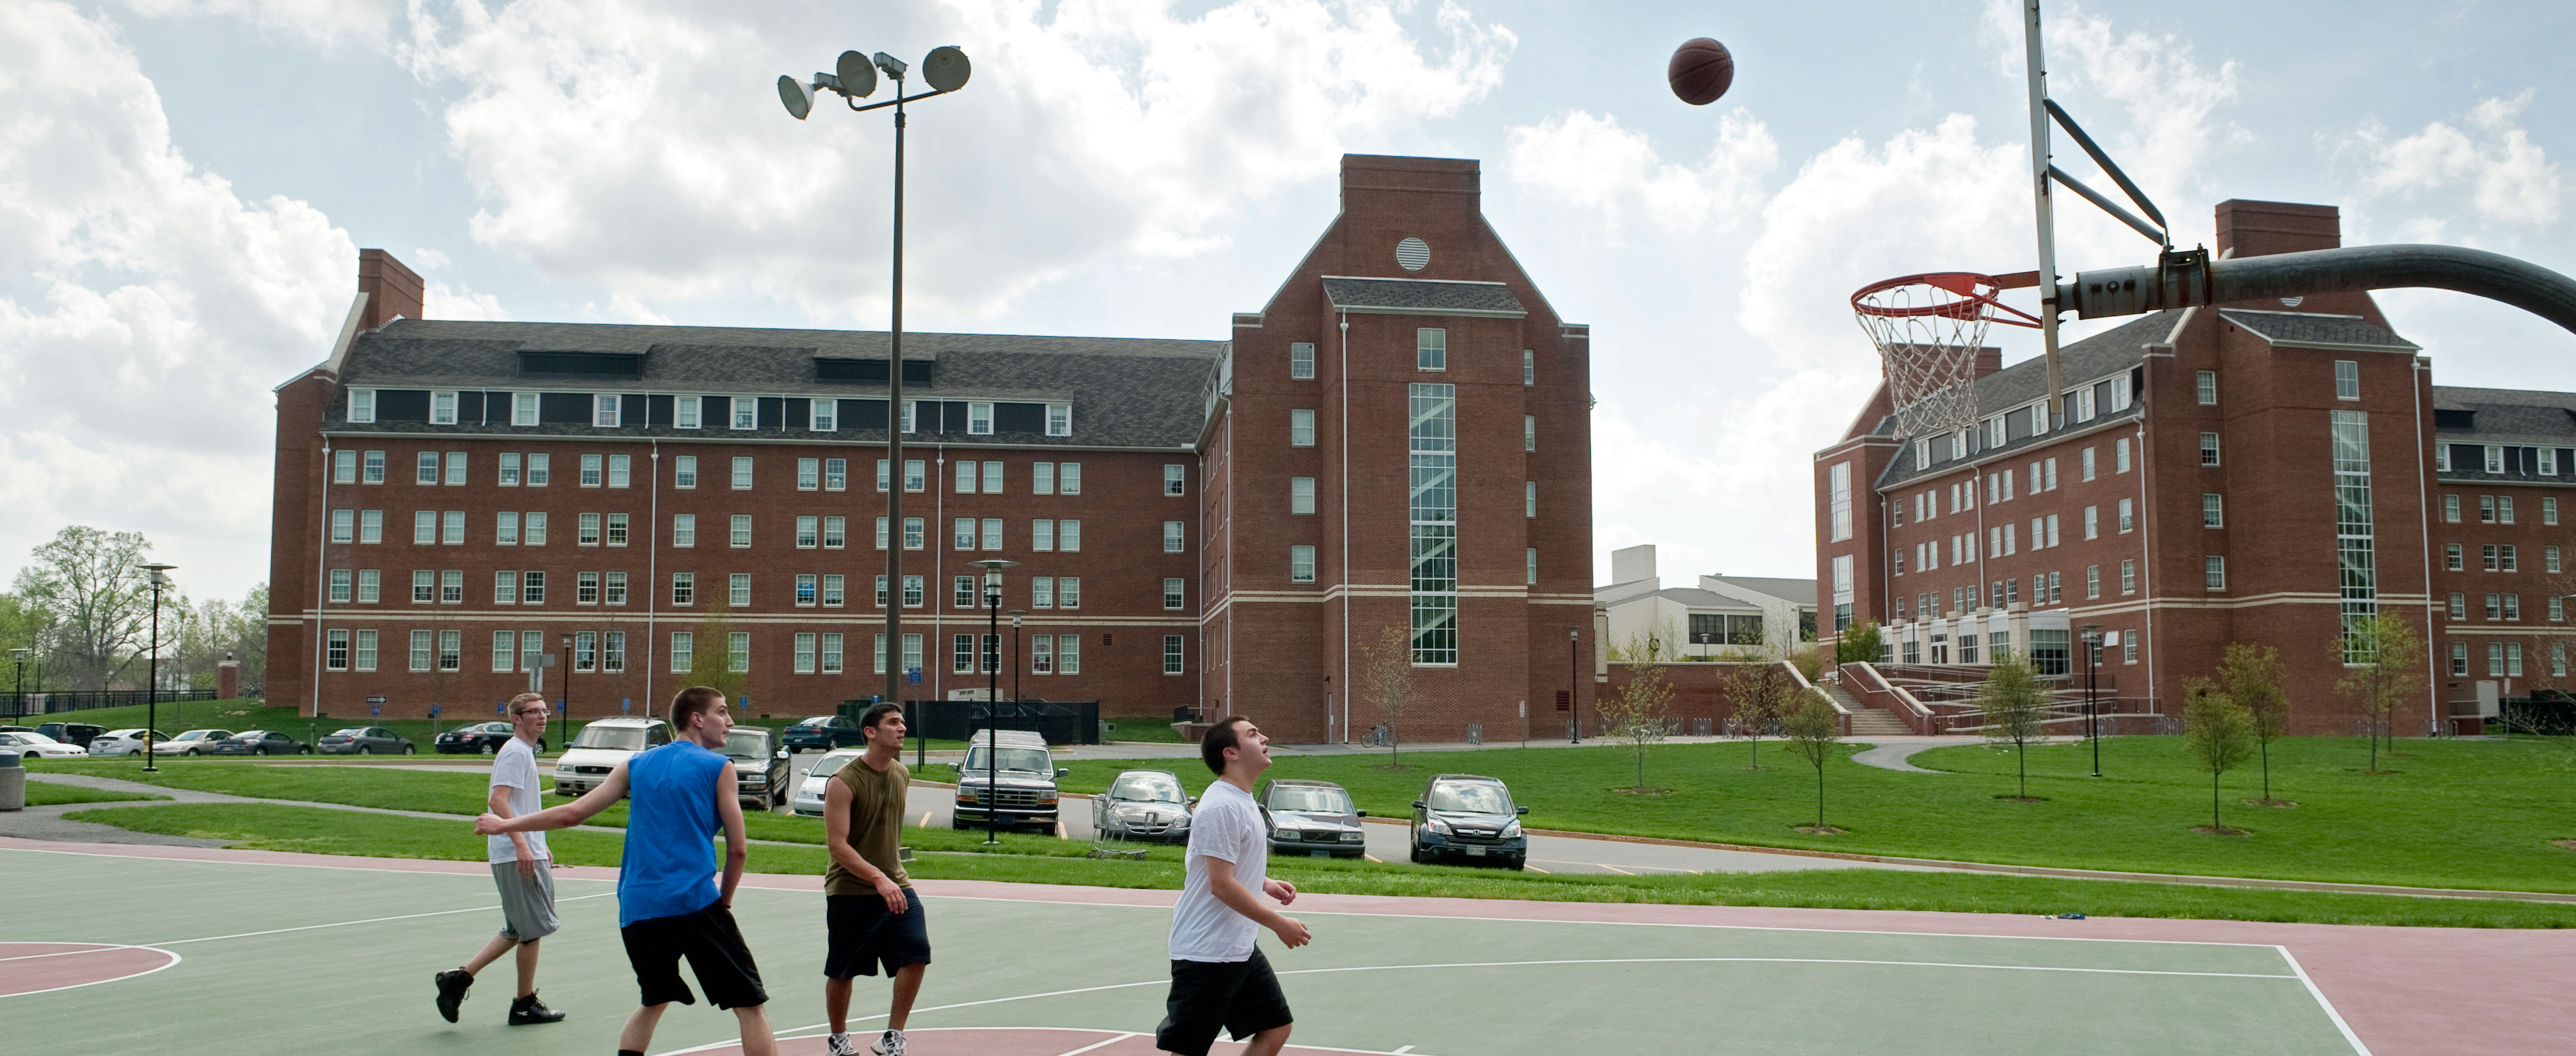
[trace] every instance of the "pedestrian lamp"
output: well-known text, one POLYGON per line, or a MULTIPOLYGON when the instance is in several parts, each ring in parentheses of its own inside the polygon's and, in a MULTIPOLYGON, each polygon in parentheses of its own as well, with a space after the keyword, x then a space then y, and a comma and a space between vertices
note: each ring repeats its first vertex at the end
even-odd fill
POLYGON ((147 667, 147 723, 143 738, 146 749, 145 773, 157 772, 155 761, 157 714, 158 611, 162 592, 168 581, 165 573, 177 566, 154 563, 135 566, 149 573, 153 597, 151 625, 151 647, 147 667))
POLYGON ((574 635, 564 633, 561 637, 561 646, 564 655, 563 666, 563 684, 560 708, 563 718, 568 722, 570 718, 569 709, 569 677, 572 670, 574 635))
MULTIPOLYGON (((959 90, 968 81, 972 67, 962 50, 952 45, 935 48, 921 61, 920 78, 932 90, 906 95, 902 87, 910 66, 881 51, 872 57, 854 49, 838 56, 835 73, 815 73, 809 82, 784 74, 776 82, 782 102, 793 119, 805 120, 811 113, 817 92, 828 89, 841 97, 855 113, 894 106, 895 149, 893 154, 891 296, 889 336, 887 458, 888 476, 903 472, 904 382, 902 346, 904 293, 904 178, 906 103, 959 90), (895 99, 863 106, 856 101, 874 93, 879 70, 896 82, 895 99)), ((890 478, 886 489, 886 522, 890 532, 902 529, 902 486, 890 478)), ((906 669, 900 662, 887 663, 884 700, 901 702, 906 669)), ((891 652, 901 649, 901 605, 887 605, 885 612, 885 639, 891 652)), ((886 581, 893 590, 902 584, 902 545, 886 547, 886 581)))
POLYGON ((1012 616, 1014 630, 1011 661, 1014 671, 1014 687, 1013 700, 1016 706, 1021 699, 1020 674, 1024 666, 1020 658, 1021 633, 1027 610, 1013 609, 1008 612, 1012 616))
POLYGON ((2081 629, 2081 638, 2086 650, 2088 672, 2087 687, 2087 735, 2092 745, 2093 767, 2092 777, 2101 777, 2099 762, 2100 744, 2098 724, 2097 683, 2098 679, 2099 653, 2102 641, 2102 634, 2098 624, 2085 624, 2081 629))
POLYGON ((1580 745, 1580 717, 1579 694, 1580 663, 1579 654, 1579 626, 1568 626, 1569 640, 1570 684, 1568 699, 1573 710, 1574 724, 1572 743, 1580 745))
POLYGON ((983 795, 988 824, 987 844, 998 844, 998 818, 1000 801, 998 785, 998 730, 999 717, 998 684, 998 619, 1002 598, 1002 572, 1018 563, 1007 559, 982 559, 968 564, 984 570, 983 588, 985 605, 988 610, 988 632, 980 652, 983 665, 988 675, 987 782, 983 795))
POLYGON ((26 713, 24 683, 26 659, 32 650, 28 648, 11 648, 10 653, 14 662, 16 679, 11 717, 23 717, 26 713))

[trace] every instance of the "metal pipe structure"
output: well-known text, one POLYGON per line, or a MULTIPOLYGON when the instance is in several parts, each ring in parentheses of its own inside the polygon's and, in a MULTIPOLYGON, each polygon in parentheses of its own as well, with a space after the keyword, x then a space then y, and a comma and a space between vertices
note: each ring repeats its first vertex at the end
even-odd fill
POLYGON ((2487 251, 2439 245, 2399 244, 2352 247, 2215 260, 2202 250, 2170 252, 2154 265, 2082 272, 2060 289, 2061 304, 2086 318, 2140 314, 2174 308, 2394 288, 2435 288, 2476 295, 2528 311, 2576 333, 2576 280, 2529 262, 2487 251))

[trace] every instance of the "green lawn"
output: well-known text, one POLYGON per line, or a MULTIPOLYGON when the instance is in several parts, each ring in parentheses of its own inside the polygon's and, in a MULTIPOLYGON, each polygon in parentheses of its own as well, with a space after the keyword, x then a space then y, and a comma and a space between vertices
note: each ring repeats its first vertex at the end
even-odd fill
MULTIPOLYGON (((445 708, 441 720, 368 718, 363 704, 318 720, 305 717, 297 706, 270 707, 255 698, 218 701, 164 702, 158 705, 158 729, 173 736, 187 729, 218 728, 231 730, 276 729, 309 744, 318 735, 351 726, 382 726, 414 741, 421 755, 434 754, 435 733, 502 718, 493 707, 499 701, 464 703, 445 708)), ((145 726, 146 707, 135 706, 33 716, 21 721, 28 726, 40 721, 76 721, 114 729, 145 726)), ((576 719, 568 725, 558 719, 546 734, 550 754, 556 754, 571 734, 602 713, 575 700, 576 719)), ((795 714, 737 716, 738 723, 780 730, 807 715, 795 714)), ((930 750, 963 750, 965 741, 930 741, 930 750)), ((1167 724, 1157 727, 1164 736, 1142 735, 1141 740, 1177 740, 1167 724)))
MULTIPOLYGON (((1506 779, 1534 828, 2011 864, 2461 888, 2576 892, 2576 855, 2549 842, 2576 837, 2576 753, 2557 743, 2405 739, 2388 775, 2364 776, 2365 742, 2349 738, 2287 738, 2272 746, 2274 795, 2300 804, 2294 810, 2247 807, 2259 788, 2254 769, 2226 775, 2227 821, 2252 835, 2214 838, 2189 831, 2209 821, 2209 779, 2183 762, 2180 738, 2124 737, 2104 742, 2106 779, 2089 779, 2089 754, 2072 747, 2032 749, 2032 791, 2043 803, 2010 803, 2012 758, 1975 745, 1916 755, 1915 764, 1957 773, 1913 774, 1854 764, 1845 745, 1826 769, 1827 818, 1843 835, 1811 836, 1793 830, 1815 818, 1816 773, 1774 740, 1763 743, 1761 771, 1747 769, 1753 747, 1744 743, 1658 746, 1648 758, 1647 783, 1668 793, 1643 797, 1620 791, 1634 782, 1632 758, 1619 746, 1402 754, 1402 770, 1388 770, 1386 755, 1281 757, 1267 777, 1324 779, 1342 784, 1371 815, 1404 817, 1430 775, 1454 770, 1506 779)), ((1190 760, 1073 760, 1066 791, 1099 792, 1116 772, 1132 767, 1171 770, 1196 793, 1213 778, 1190 760)))
POLYGON ((156 800, 169 798, 147 793, 111 791, 30 779, 25 785, 25 806, 42 806, 81 803, 156 800))
MULTIPOLYGON (((2576 927, 2576 905, 2294 892, 1966 874, 1914 873, 1864 869, 1649 877, 1531 875, 1435 866, 1284 859, 1272 862, 1269 875, 1295 883, 1304 892, 1368 895, 2048 914, 2073 911, 2091 915, 2415 926, 2545 928, 2576 927)), ((311 853, 480 861, 486 844, 459 823, 278 805, 187 804, 81 811, 70 816, 140 831, 230 840, 238 847, 311 853)), ((914 828, 904 835, 919 855, 907 868, 913 877, 1175 890, 1182 880, 1177 848, 1154 848, 1145 861, 1083 859, 1084 844, 1026 835, 1009 835, 997 851, 984 849, 977 834, 914 828)), ((569 830, 548 836, 557 861, 578 865, 616 865, 620 848, 617 836, 569 830)), ((825 866, 822 849, 754 845, 747 866, 752 872, 815 875, 825 866)))
POLYGON ((1104 721, 1117 727, 1105 736, 1113 742, 1182 743, 1183 739, 1172 727, 1168 716, 1128 716, 1124 717, 1104 717, 1104 721))

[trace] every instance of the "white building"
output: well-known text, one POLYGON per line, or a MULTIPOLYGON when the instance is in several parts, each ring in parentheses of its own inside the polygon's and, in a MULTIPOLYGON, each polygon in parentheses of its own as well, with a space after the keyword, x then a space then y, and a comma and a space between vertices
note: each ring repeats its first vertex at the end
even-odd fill
POLYGON ((1703 574, 1693 586, 1664 588, 1656 570, 1656 548, 1649 543, 1612 552, 1612 583, 1595 589, 1596 606, 1606 613, 1606 643, 1620 650, 1658 630, 1680 641, 1681 655, 1715 657, 1728 651, 1771 650, 1816 639, 1816 580, 1703 574))

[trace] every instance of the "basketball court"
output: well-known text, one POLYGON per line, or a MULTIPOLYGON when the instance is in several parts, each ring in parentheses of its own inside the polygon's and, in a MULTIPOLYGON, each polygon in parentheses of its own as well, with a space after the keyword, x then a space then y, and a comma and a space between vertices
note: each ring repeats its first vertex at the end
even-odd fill
MULTIPOLYGON (((2464 1007, 2451 1014, 2488 1038, 2449 1033, 2438 993, 2427 1010, 2413 973, 2497 973, 2528 956, 2534 979, 2569 944, 2558 935, 2188 921, 2072 921, 1983 915, 1307 896, 1293 908, 1317 936, 1305 950, 1268 949, 1299 1017, 1291 1051, 1463 1056, 1601 1049, 1630 1053, 2190 1053, 2345 1054, 2449 1051, 2530 1052, 2563 1028, 2464 1007)), ((564 932, 547 940, 538 986, 548 1003, 572 1015, 560 1026, 504 1027, 511 978, 506 959, 486 974, 454 1026, 432 1011, 430 973, 457 964, 499 924, 495 898, 482 865, 180 848, 55 844, 0 840, 0 864, 21 892, 81 891, 81 915, 21 910, 0 947, 0 1029, 14 1053, 101 1051, 171 1045, 214 1056, 283 1052, 594 1053, 608 1045, 635 995, 617 936, 610 869, 558 870, 564 932)), ((945 881, 923 883, 938 958, 911 1024, 916 1054, 1146 1054, 1164 995, 1169 892, 945 881)), ((821 1053, 821 899, 817 877, 749 877, 735 908, 770 985, 772 1021, 790 1054, 821 1053)), ((654 1053, 732 1051, 734 1017, 703 1007, 672 1010, 658 1032, 654 1053)), ((883 983, 861 982, 853 1032, 881 1023, 883 983)))

